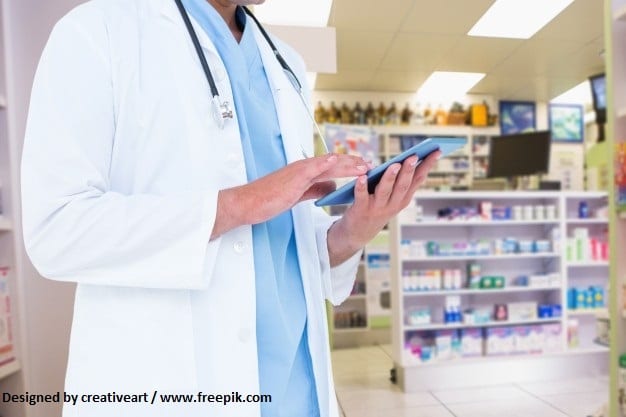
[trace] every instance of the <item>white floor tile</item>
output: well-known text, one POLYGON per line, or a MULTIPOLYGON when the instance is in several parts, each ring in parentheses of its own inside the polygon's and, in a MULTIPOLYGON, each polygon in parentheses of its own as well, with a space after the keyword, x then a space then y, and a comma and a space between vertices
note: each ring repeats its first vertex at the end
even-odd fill
POLYGON ((431 406, 408 408, 391 409, 381 410, 359 410, 346 414, 346 417, 453 417, 455 416, 443 406, 439 405, 440 406, 431 406))
POLYGON ((389 380, 389 372, 388 372, 350 375, 335 375, 334 379, 336 391, 338 392, 354 390, 373 389, 386 389, 392 391, 400 391, 398 387, 389 380))
POLYGON ((426 392, 410 393, 406 393, 384 389, 368 389, 366 390, 355 390, 338 392, 338 398, 342 408, 348 416, 355 411, 395 409, 432 405, 441 405, 431 394, 426 392))
POLYGON ((523 399, 500 401, 485 401, 473 403, 465 403, 446 405, 456 417, 558 417, 568 417, 567 415, 540 400, 539 399, 523 399))
POLYGON ((533 397, 519 388, 511 385, 505 385, 501 386, 496 386, 473 388, 467 388, 447 390, 436 390, 432 392, 444 405, 461 403, 489 401, 528 399, 532 399, 533 397))
POLYGON ((542 397, 546 395, 553 395, 573 393, 582 393, 589 392, 608 391, 608 377, 599 377, 595 378, 580 378, 555 381, 547 381, 528 383, 523 383, 517 384, 519 387, 528 392, 539 397, 542 397))
POLYGON ((541 397, 543 400, 567 414, 571 417, 586 417, 592 414, 608 402, 608 389, 603 391, 572 394, 565 394, 541 397))

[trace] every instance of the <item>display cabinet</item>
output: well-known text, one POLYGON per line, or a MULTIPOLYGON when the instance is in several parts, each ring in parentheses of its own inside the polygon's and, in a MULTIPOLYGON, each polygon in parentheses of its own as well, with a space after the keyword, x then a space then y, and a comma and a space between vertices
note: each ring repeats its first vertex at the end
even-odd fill
POLYGON ((393 355, 397 379, 406 391, 442 387, 461 380, 467 385, 476 385, 540 379, 551 373, 557 378, 578 370, 605 372, 609 348, 599 343, 594 316, 605 311, 608 249, 606 233, 607 195, 602 193, 528 192, 503 193, 492 192, 416 193, 415 203, 402 212, 390 225, 391 244, 393 328, 393 355), (568 311, 570 288, 578 288, 585 297, 576 310, 568 311), (578 218, 578 206, 587 208, 582 219, 578 218), (588 304, 583 291, 595 291, 588 304), (504 364, 511 367, 509 372, 500 371, 504 364), (571 235, 575 229, 578 234, 576 240, 571 235))

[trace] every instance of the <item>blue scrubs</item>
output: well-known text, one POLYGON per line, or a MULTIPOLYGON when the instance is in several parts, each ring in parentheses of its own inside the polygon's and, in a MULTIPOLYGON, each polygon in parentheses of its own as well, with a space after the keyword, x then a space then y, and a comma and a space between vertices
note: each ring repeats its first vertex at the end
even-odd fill
MULTIPOLYGON (((253 246, 256 282, 257 341, 260 385, 261 394, 272 394, 272 403, 261 403, 262 417, 319 417, 319 411, 314 379, 306 334, 306 306, 296 247, 292 213, 287 211, 263 224, 253 225, 253 246)), ((247 17, 242 9, 238 7, 236 16, 239 27, 243 29, 242 40, 238 43, 223 19, 206 0, 183 0, 186 9, 201 25, 215 45, 229 74, 240 129, 248 180, 252 181, 277 170, 287 164, 277 115, 269 83, 252 29, 246 23, 247 17)))

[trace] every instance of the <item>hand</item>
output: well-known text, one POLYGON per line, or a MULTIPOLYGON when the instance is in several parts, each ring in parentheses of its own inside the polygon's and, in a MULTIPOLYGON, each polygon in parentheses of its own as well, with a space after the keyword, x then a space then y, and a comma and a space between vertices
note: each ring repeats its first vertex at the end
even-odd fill
POLYGON ((331 227, 328 233, 328 244, 331 266, 335 266, 345 261, 374 237, 388 222, 392 218, 408 205, 419 187, 426 180, 428 173, 433 167, 440 156, 440 152, 438 151, 429 156, 418 165, 418 159, 416 155, 407 159, 401 164, 392 164, 385 172, 380 182, 376 187, 374 194, 369 194, 367 188, 367 178, 364 174, 358 178, 355 188, 355 200, 353 205, 347 209, 342 218, 331 227))
POLYGON ((306 159, 294 162, 264 177, 245 185, 220 191, 218 198, 217 216, 211 238, 212 239, 232 229, 245 224, 256 224, 264 222, 289 209, 299 202, 324 196, 335 189, 334 178, 351 177, 365 174, 368 168, 367 164, 362 158, 346 155, 331 154, 318 157, 306 159))

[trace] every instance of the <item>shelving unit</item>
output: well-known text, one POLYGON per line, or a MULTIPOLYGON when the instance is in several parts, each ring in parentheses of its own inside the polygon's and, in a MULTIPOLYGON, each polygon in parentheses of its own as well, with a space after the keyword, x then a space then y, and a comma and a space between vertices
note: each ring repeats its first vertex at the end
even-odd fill
MULTIPOLYGON (((492 369, 499 378, 506 378, 497 369, 502 363, 527 358, 526 366, 537 366, 537 375, 545 376, 546 359, 556 357, 566 368, 550 366, 550 372, 574 368, 567 366, 584 354, 591 367, 606 371, 607 348, 595 344, 595 316, 606 312, 606 307, 576 311, 567 310, 567 296, 570 285, 601 285, 606 289, 608 261, 567 261, 567 234, 578 227, 592 230, 591 237, 608 227, 607 219, 592 218, 578 219, 577 207, 584 200, 592 217, 608 203, 606 192, 522 192, 510 193, 488 192, 423 192, 415 195, 423 217, 411 223, 405 211, 390 225, 392 262, 393 355, 398 381, 406 392, 425 387, 423 381, 434 377, 433 386, 444 383, 443 378, 464 378, 470 365, 479 363, 484 378, 475 380, 477 384, 497 383, 488 379, 492 369), (534 331, 551 335, 541 353, 520 353, 504 358, 491 356, 485 351, 482 357, 456 357, 440 359, 416 356, 421 344, 428 344, 454 330, 461 341, 465 330, 486 333, 488 328, 493 333, 508 328, 512 332, 534 331), (539 305, 560 305, 559 313, 552 317, 532 317, 523 320, 491 321, 483 323, 456 321, 445 323, 443 311, 449 297, 459 297, 462 310, 471 307, 493 311, 495 305, 533 302, 539 305), (497 220, 489 219, 437 220, 437 211, 445 207, 478 207, 484 200, 496 206, 555 206, 556 218, 497 220), (410 252, 453 247, 462 251, 465 246, 453 245, 457 241, 492 242, 505 236, 521 240, 549 240, 550 252, 540 253, 462 254, 435 256, 429 252, 416 257, 410 252), (433 270, 461 270, 463 274, 463 288, 406 290, 406 277, 423 270, 425 274, 433 270), (490 289, 466 288, 466 268, 469 263, 478 263, 482 270, 481 276, 504 276, 506 281, 504 288, 490 289), (515 286, 520 275, 537 275, 551 278, 550 284, 532 286, 515 286), (578 346, 569 347, 568 328, 573 320, 579 321, 578 346), (417 311, 420 315, 425 310, 429 312, 430 322, 409 322, 409 315, 417 311), (422 246, 412 250, 409 242, 422 241, 422 246), (435 364, 440 373, 426 371, 435 364)), ((521 374, 508 373, 509 382, 517 381, 521 374)))
MULTIPOLYGON (((610 284, 611 298, 609 322, 610 329, 609 338, 611 351, 610 358, 610 370, 609 411, 610 417, 626 417, 626 387, 619 379, 619 357, 626 352, 626 287, 626 260, 622 249, 626 246, 626 222, 619 210, 617 182, 613 182, 614 186, 610 188, 610 207, 609 214, 611 227, 610 232, 610 284)), ((612 179, 616 179, 617 146, 625 146, 626 138, 626 0, 604 0, 605 16, 604 22, 605 30, 605 40, 607 119, 608 169, 607 176, 612 179)))
POLYGON ((345 302, 333 309, 334 322, 333 327, 333 343, 334 347, 354 346, 389 343, 390 339, 391 312, 389 302, 390 271, 389 266, 389 236, 388 231, 384 230, 366 246, 357 274, 355 285, 355 293, 349 296, 345 302), (341 314, 348 312, 357 312, 364 320, 360 326, 350 327, 342 327, 340 321, 342 317, 341 314))
POLYGON ((467 141, 467 145, 461 150, 438 162, 438 166, 430 173, 425 188, 436 188, 453 189, 470 187, 474 178, 483 178, 488 148, 480 148, 481 154, 474 154, 475 145, 479 140, 488 141, 490 137, 499 135, 499 127, 475 127, 462 125, 458 126, 453 125, 441 126, 423 125, 425 126, 373 126, 374 130, 381 135, 382 141, 381 155, 385 160, 401 152, 401 137, 412 137, 423 138, 435 136, 446 137, 464 137, 467 141))
POLYGON ((10 231, 12 230, 12 226, 11 222, 7 219, 0 216, 0 231, 10 231))
MULTIPOLYGON (((6 289, 6 292, 0 290, 0 305, 10 305, 10 311, 0 313, 0 319, 3 325, 0 331, 0 391, 9 393, 11 386, 8 381, 9 377, 20 371, 21 367, 17 359, 17 348, 16 343, 18 339, 15 313, 16 309, 14 296, 17 285, 15 274, 16 264, 15 259, 15 237, 12 225, 14 196, 12 172, 11 148, 9 142, 9 136, 6 91, 6 57, 3 21, 3 3, 0 1, 0 280, 4 281, 0 288, 6 289), (4 300, 7 296, 10 301, 4 300)), ((0 413, 4 413, 5 406, 0 403, 0 413)))

